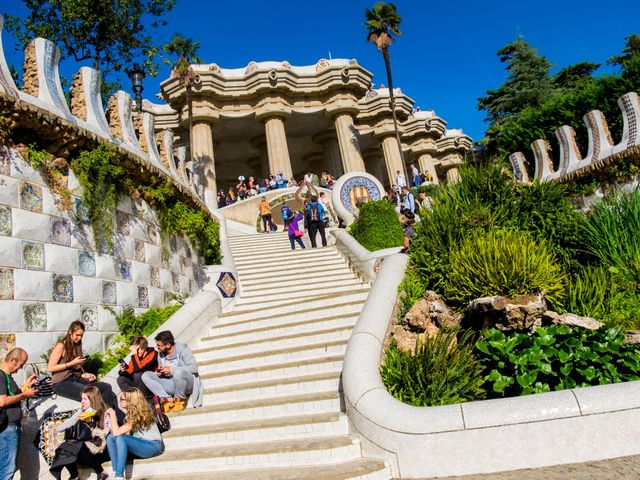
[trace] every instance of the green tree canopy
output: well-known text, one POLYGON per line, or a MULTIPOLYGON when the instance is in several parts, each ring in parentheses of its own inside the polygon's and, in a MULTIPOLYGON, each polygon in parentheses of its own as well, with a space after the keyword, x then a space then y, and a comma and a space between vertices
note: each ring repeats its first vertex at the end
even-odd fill
POLYGON ((609 58, 607 62, 608 64, 613 65, 625 67, 632 58, 640 56, 640 35, 633 33, 625 38, 625 48, 621 51, 622 55, 614 56, 609 58))
POLYGON ((161 17, 173 8, 175 0, 22 0, 30 13, 24 19, 5 14, 7 29, 15 35, 24 47, 34 38, 41 37, 54 41, 60 47, 63 58, 72 58, 79 62, 90 60, 94 68, 100 71, 103 82, 102 94, 106 95, 120 88, 120 83, 112 77, 112 73, 122 71, 141 56, 145 58, 144 65, 148 75, 158 73, 152 60, 157 49, 150 34, 156 29, 167 24, 161 17))

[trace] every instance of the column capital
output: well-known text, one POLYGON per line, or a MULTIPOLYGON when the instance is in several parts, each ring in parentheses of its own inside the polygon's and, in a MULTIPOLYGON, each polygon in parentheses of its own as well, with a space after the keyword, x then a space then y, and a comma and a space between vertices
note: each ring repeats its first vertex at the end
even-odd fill
POLYGON ((354 118, 358 115, 359 111, 360 111, 357 105, 350 103, 337 103, 339 104, 330 105, 326 107, 325 113, 329 118, 333 119, 341 114, 347 114, 354 118))
POLYGON ((272 118, 279 118, 283 121, 287 119, 291 114, 291 109, 280 105, 266 105, 256 110, 256 118, 257 120, 265 122, 272 118))

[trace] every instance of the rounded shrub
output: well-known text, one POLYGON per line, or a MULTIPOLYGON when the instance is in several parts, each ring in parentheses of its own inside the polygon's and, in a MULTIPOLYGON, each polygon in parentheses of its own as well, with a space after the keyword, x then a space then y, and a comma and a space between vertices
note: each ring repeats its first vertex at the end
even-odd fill
POLYGON ((350 227, 350 233, 358 242, 370 251, 380 250, 381 249, 402 246, 403 238, 403 231, 393 204, 387 200, 380 200, 378 201, 371 201, 361 205, 357 219, 350 227))
POLYGON ((512 230, 491 230, 487 232, 477 231, 460 243, 459 247, 452 249, 449 256, 449 272, 445 284, 446 298, 462 306, 479 297, 498 295, 514 298, 523 295, 546 292, 546 299, 553 305, 557 305, 564 296, 564 275, 554 253, 543 240, 535 240, 525 233, 512 230))

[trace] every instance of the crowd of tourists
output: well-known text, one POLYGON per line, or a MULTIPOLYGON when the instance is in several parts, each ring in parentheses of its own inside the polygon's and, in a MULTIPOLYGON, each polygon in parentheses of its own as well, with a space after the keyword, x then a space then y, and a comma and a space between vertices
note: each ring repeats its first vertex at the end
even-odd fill
POLYGON ((238 177, 238 182, 235 187, 230 187, 226 190, 222 189, 218 192, 217 201, 220 208, 268 191, 292 187, 297 187, 306 182, 323 188, 332 189, 336 179, 330 174, 326 172, 322 172, 320 176, 309 171, 299 180, 292 176, 288 180, 281 170, 277 175, 270 174, 264 179, 251 176, 247 178, 243 176, 238 177))
MULTIPOLYGON (((176 341, 171 331, 162 331, 155 336, 155 349, 149 346, 146 337, 135 337, 130 341, 130 361, 121 360, 117 382, 122 392, 117 396, 109 384, 97 381, 95 375, 83 370, 87 358, 82 349, 82 340, 85 330, 83 322, 73 321, 64 337, 54 345, 48 363, 54 394, 80 402, 80 408, 54 427, 57 432, 64 432, 64 441, 56 448, 50 471, 54 478, 60 480, 64 468, 68 470, 70 480, 78 480, 78 464, 94 469, 98 480, 105 480, 110 477, 101 465, 110 460, 116 480, 124 480, 126 461, 132 458, 152 458, 164 452, 162 433, 170 427, 166 414, 184 411, 188 397, 194 407, 201 406, 204 392, 195 358, 187 345, 176 341)), ((15 347, 3 359, 0 387, 0 480, 11 480, 15 474, 17 453, 20 440, 22 413, 21 402, 38 394, 36 375, 29 376, 20 388, 12 376, 24 366, 28 359, 27 351, 15 347)))

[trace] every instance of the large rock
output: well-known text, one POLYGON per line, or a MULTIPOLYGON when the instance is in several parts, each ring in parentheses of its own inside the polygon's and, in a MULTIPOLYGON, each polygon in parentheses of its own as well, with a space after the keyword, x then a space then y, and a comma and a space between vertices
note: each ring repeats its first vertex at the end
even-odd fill
POLYGON ((495 328, 504 332, 517 331, 532 331, 542 325, 542 316, 547 311, 547 307, 542 296, 526 297, 517 302, 500 296, 478 298, 470 303, 463 321, 466 327, 476 329, 495 328))
POLYGON ((432 291, 427 291, 422 299, 415 303, 405 317, 403 324, 412 331, 420 333, 425 332, 433 332, 434 328, 438 329, 442 327, 459 326, 461 319, 461 315, 454 313, 446 304, 442 296, 432 291))
POLYGON ((582 317, 572 313, 566 313, 561 315, 553 311, 545 311, 542 317, 542 322, 544 326, 549 324, 556 325, 566 325, 572 327, 579 327, 594 330, 598 329, 604 325, 603 323, 589 317, 582 317))

